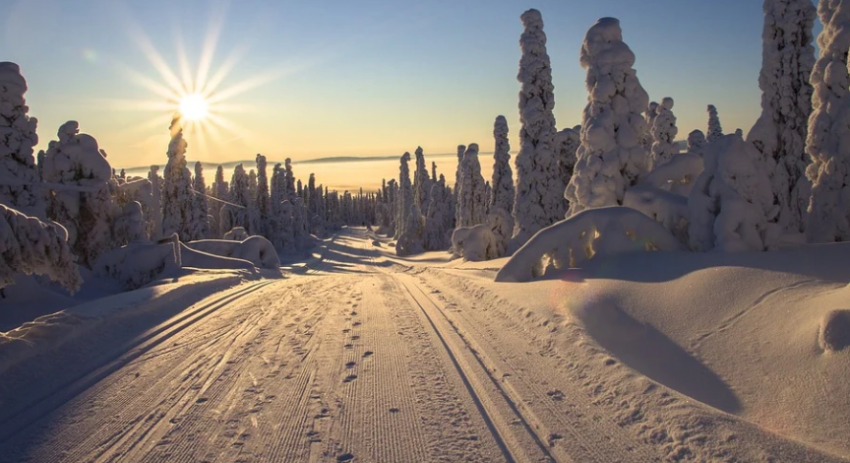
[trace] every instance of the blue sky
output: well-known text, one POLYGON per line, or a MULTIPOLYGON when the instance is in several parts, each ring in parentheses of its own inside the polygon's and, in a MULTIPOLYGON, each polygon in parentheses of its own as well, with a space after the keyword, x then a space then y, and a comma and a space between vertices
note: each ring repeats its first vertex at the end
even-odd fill
POLYGON ((521 13, 532 6, 542 11, 554 76, 558 127, 578 125, 587 96, 578 54, 585 32, 601 16, 619 17, 626 41, 636 54, 638 76, 653 100, 673 96, 682 139, 692 129, 706 126, 705 105, 716 104, 727 133, 739 127, 747 131, 759 114, 758 74, 761 64, 762 1, 754 0, 636 0, 457 1, 402 2, 380 1, 200 1, 14 0, 0 36, 0 57, 19 63, 31 89, 27 95, 32 115, 38 117, 41 142, 45 146, 61 123, 72 118, 98 139, 115 166, 143 165, 163 160, 168 138, 169 111, 144 111, 132 101, 160 101, 164 98, 128 79, 124 68, 166 85, 139 45, 139 37, 145 36, 177 75, 180 69, 175 43, 182 39, 191 69, 197 69, 207 32, 215 18, 224 18, 211 68, 213 73, 233 54, 242 57, 220 85, 219 90, 264 76, 266 82, 226 100, 241 111, 221 114, 233 125, 214 140, 208 133, 187 133, 190 159, 215 160, 250 159, 259 151, 274 159, 300 159, 336 155, 392 155, 421 146, 429 153, 451 152, 458 143, 478 142, 484 151, 492 150, 492 122, 499 113, 508 117, 514 148, 518 146, 517 74, 521 13))

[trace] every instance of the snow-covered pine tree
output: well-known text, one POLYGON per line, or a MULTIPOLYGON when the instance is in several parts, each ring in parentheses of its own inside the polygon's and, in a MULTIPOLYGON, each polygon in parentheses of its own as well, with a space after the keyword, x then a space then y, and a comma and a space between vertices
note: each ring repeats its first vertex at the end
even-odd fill
POLYGON ((848 152, 847 135, 850 130, 850 113, 847 109, 847 104, 850 99, 850 76, 848 72, 848 51, 850 47, 850 0, 821 0, 818 4, 818 12, 823 28, 818 38, 820 55, 814 67, 810 82, 813 87, 812 111, 810 119, 806 150, 812 161, 807 168, 806 174, 812 183, 811 198, 807 213, 805 229, 808 241, 814 243, 841 241, 850 241, 850 167, 850 156, 848 152))
POLYGON ((657 113, 650 128, 650 132, 653 140, 650 156, 648 163, 648 171, 651 171, 667 162, 674 156, 679 153, 679 148, 675 143, 675 139, 678 133, 678 129, 676 125, 676 118, 672 110, 674 103, 673 99, 669 97, 665 97, 657 108, 657 113))
POLYGON ((40 178, 33 154, 33 148, 39 141, 36 133, 37 119, 28 116, 28 108, 24 95, 27 90, 27 82, 21 74, 17 64, 9 62, 0 62, 0 124, 3 128, 3 135, 0 139, 0 202, 27 215, 45 219, 45 190, 41 189, 40 178))
POLYGON ((453 220, 454 212, 451 208, 450 194, 445 185, 445 178, 441 174, 439 180, 433 183, 429 197, 430 199, 426 215, 425 230, 423 240, 423 246, 425 250, 434 251, 448 249, 450 245, 449 234, 453 220))
POLYGON ((513 179, 513 174, 510 162, 510 145, 508 137, 508 125, 505 117, 500 115, 495 119, 493 132, 495 141, 494 156, 494 164, 491 182, 492 192, 491 205, 491 209, 500 208, 511 214, 515 199, 515 189, 513 179))
POLYGON ((769 180, 760 159, 760 154, 753 145, 733 134, 724 136, 709 145, 705 158, 705 169, 696 181, 689 197, 689 236, 691 248, 697 251, 705 251, 716 249, 726 252, 755 251, 769 250, 775 246, 779 230, 769 222, 775 212, 769 180))
POLYGON ((553 112, 555 105, 550 61, 546 48, 546 37, 540 12, 532 8, 520 16, 524 29, 520 39, 521 57, 517 79, 522 85, 519 93, 520 131, 520 148, 516 158, 516 192, 513 212, 515 221, 512 243, 514 249, 519 248, 539 230, 563 218, 566 203, 562 194, 565 186, 559 172, 556 154, 556 140, 555 118, 553 112))
POLYGON ((706 135, 707 143, 710 144, 724 136, 717 109, 714 105, 707 105, 707 111, 709 116, 707 133, 706 135))
POLYGON ((266 157, 258 153, 256 157, 257 169, 257 186, 255 202, 257 213, 257 222, 258 228, 253 234, 268 236, 269 208, 270 196, 269 183, 267 175, 267 164, 266 157))
POLYGON ((158 240, 162 235, 162 206, 163 180, 159 173, 159 166, 155 165, 151 165, 148 175, 148 179, 151 183, 152 187, 152 197, 151 214, 146 218, 149 225, 149 236, 151 240, 158 240))
MULTIPOLYGON (((559 173, 565 185, 569 185, 572 178, 577 160, 577 151, 581 143, 581 125, 570 128, 566 128, 556 133, 556 154, 558 159, 559 173)), ((569 211, 569 203, 565 194, 564 196, 565 202, 565 216, 569 211)))
POLYGON ((425 219, 415 201, 412 201, 410 212, 406 217, 404 231, 398 239, 396 246, 396 254, 399 256, 406 256, 418 254, 424 251, 423 243, 425 231, 425 219))
POLYGON ((431 179, 432 183, 435 183, 439 181, 439 179, 437 175, 437 167, 436 162, 432 161, 431 172, 431 179))
POLYGON ((413 203, 413 194, 409 168, 409 163, 411 157, 409 152, 405 152, 400 159, 399 192, 397 200, 396 223, 395 237, 398 238, 405 232, 404 228, 407 223, 407 217, 410 215, 411 207, 413 203))
POLYGON ((707 144, 706 138, 704 134, 701 130, 694 130, 688 135, 687 144, 687 152, 689 153, 696 154, 702 157, 704 156, 707 144))
POLYGON ((200 161, 197 161, 194 167, 195 174, 193 181, 193 190, 194 190, 192 211, 190 221, 189 240, 197 240, 210 238, 210 217, 206 192, 206 186, 203 174, 203 167, 200 161))
POLYGON ((643 138, 642 142, 647 153, 647 156, 650 156, 653 142, 654 141, 650 130, 657 116, 658 112, 659 103, 652 101, 649 105, 645 114, 645 118, 647 130, 647 132, 643 138))
POLYGON ((246 172, 243 165, 239 164, 235 168, 230 182, 229 201, 232 205, 228 204, 223 207, 221 212, 222 220, 222 225, 230 230, 235 227, 242 227, 247 229, 248 221, 248 208, 251 202, 249 182, 249 176, 246 172))
POLYGON ((470 143, 467 148, 462 161, 460 183, 457 189, 458 201, 457 208, 456 227, 470 227, 486 222, 486 199, 485 182, 482 175, 478 156, 479 146, 475 143, 470 143))
POLYGON ((457 192, 459 183, 460 183, 462 159, 466 149, 466 145, 457 145, 457 160, 455 180, 453 185, 452 204, 454 212, 453 216, 456 220, 457 214, 457 199, 458 201, 457 192))
POLYGON ((51 141, 45 154, 43 172, 45 182, 64 186, 55 188, 48 205, 48 217, 64 226, 68 232, 68 242, 79 263, 90 268, 98 257, 113 246, 112 222, 117 210, 110 193, 111 168, 95 139, 89 135, 79 133, 79 124, 75 121, 68 121, 58 129, 58 140, 51 141))
POLYGON ((422 148, 418 146, 415 152, 416 169, 415 167, 413 184, 414 192, 414 201, 419 207, 420 211, 426 210, 429 202, 428 196, 430 192, 431 183, 428 171, 426 165, 422 148))
POLYGON ((290 158, 285 158, 285 183, 286 199, 293 201, 296 195, 295 179, 294 174, 292 167, 290 158))
POLYGON ((183 137, 182 129, 179 118, 175 117, 172 121, 170 126, 171 138, 167 152, 168 160, 164 172, 163 195, 163 218, 162 226, 164 237, 177 232, 181 240, 191 240, 191 223, 193 196, 191 180, 191 174, 187 166, 187 161, 185 155, 187 144, 183 137))
POLYGON ((208 203, 208 206, 211 218, 211 224, 212 234, 214 238, 221 238, 228 230, 223 230, 220 222, 221 210, 224 204, 222 201, 229 201, 228 184, 224 179, 224 175, 223 166, 219 165, 216 170, 214 183, 211 186, 211 196, 219 200, 208 203))
POLYGON ((587 88, 590 94, 584 111, 581 135, 581 145, 578 150, 576 168, 565 193, 570 205, 570 216, 589 208, 621 205, 626 191, 646 173, 647 153, 640 142, 646 134, 646 121, 642 113, 646 111, 648 103, 648 95, 641 85, 634 70, 635 56, 623 39, 619 20, 612 18, 603 18, 588 30, 581 51, 581 64, 587 71, 587 88))

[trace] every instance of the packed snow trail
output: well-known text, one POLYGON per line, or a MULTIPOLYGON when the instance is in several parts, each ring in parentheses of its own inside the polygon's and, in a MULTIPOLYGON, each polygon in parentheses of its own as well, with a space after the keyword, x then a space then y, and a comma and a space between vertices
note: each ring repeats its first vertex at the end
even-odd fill
MULTIPOLYGON (((349 229, 327 245, 322 260, 284 280, 253 282, 205 299, 135 337, 97 346, 87 362, 64 366, 62 379, 0 382, 0 397, 7 398, 0 409, 0 462, 155 462, 329 462, 362 461, 387 462, 469 461, 544 462, 626 462, 700 459, 697 446, 713 439, 686 427, 682 433, 693 433, 695 446, 677 442, 674 449, 658 424, 623 408, 631 398, 617 387, 598 386, 585 362, 603 362, 592 356, 582 359, 523 324, 524 313, 504 301, 496 303, 481 289, 485 279, 459 277, 460 271, 427 267, 425 262, 397 261, 382 254, 363 230, 349 229)), ((545 333, 556 330, 556 322, 539 327, 545 333)), ((725 449, 715 446, 709 456, 725 449)))

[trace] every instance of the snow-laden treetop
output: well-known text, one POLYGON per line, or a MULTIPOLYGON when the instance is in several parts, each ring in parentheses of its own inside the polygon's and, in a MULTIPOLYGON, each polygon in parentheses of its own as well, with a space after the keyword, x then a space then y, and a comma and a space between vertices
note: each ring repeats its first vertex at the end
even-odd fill
MULTIPOLYGON (((580 52, 580 62, 583 68, 588 69, 587 87, 591 94, 591 100, 598 103, 609 101, 618 92, 617 83, 607 77, 618 71, 623 72, 632 68, 635 63, 635 56, 628 45, 624 42, 619 20, 615 18, 601 18, 588 30, 580 52)), ((643 113, 647 109, 649 102, 645 91, 641 88, 637 79, 625 79, 626 86, 624 94, 632 97, 621 102, 629 103, 628 112, 643 113)))
POLYGON ((10 100, 14 104, 23 105, 24 101, 23 96, 27 90, 27 84, 25 78, 21 75, 19 66, 15 63, 9 62, 0 62, 0 86, 5 88, 4 93, 11 98, 13 95, 18 97, 20 101, 14 100, 10 100))

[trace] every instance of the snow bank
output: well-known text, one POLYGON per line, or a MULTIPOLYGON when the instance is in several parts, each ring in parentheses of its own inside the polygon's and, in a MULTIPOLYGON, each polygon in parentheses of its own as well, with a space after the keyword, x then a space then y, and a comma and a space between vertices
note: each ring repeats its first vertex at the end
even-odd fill
POLYGON ((642 179, 641 184, 650 186, 684 196, 688 196, 693 188, 694 183, 704 169, 704 161, 702 156, 694 153, 688 153, 675 156, 642 179))
POLYGON ((250 262, 257 267, 269 269, 278 269, 280 266, 280 261, 274 246, 265 238, 261 236, 252 236, 242 241, 222 240, 204 240, 192 241, 185 244, 190 248, 208 254, 230 258, 241 259, 250 262))
POLYGON ((623 205, 636 210, 660 223, 684 245, 689 243, 688 235, 689 213, 687 197, 666 191, 649 185, 640 184, 627 191, 623 205))
POLYGON ((598 256, 607 256, 626 253, 652 251, 683 251, 687 249, 668 231, 662 225, 633 209, 625 207, 606 207, 608 208, 589 209, 544 229, 537 233, 526 245, 519 249, 498 273, 496 277, 496 282, 517 282, 528 281, 545 274, 548 266, 555 269, 573 267, 598 256))
POLYGON ((224 234, 223 239, 225 240, 238 241, 242 241, 248 238, 248 234, 245 229, 246 228, 239 226, 241 227, 235 227, 224 234))
POLYGON ((98 276, 108 277, 118 281, 124 290, 132 290, 137 289, 157 279, 165 273, 177 271, 181 266, 180 250, 177 243, 173 242, 160 244, 143 241, 137 241, 102 254, 94 264, 93 269, 98 276))
POLYGON ((255 265, 248 260, 224 256, 200 251, 186 245, 186 243, 181 243, 181 259, 184 267, 203 269, 235 270, 239 269, 251 272, 255 272, 255 265))

